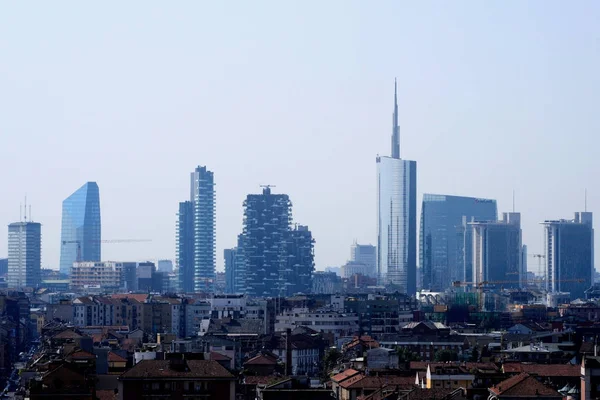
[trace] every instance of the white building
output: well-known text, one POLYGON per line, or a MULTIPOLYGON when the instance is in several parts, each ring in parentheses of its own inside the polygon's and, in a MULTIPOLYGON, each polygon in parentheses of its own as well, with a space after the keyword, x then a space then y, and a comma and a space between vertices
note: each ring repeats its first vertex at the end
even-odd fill
POLYGON ((310 311, 306 308, 293 308, 282 313, 276 316, 275 325, 275 331, 284 331, 287 329, 293 329, 300 326, 306 326, 316 331, 326 334, 332 334, 336 340, 342 336, 349 336, 358 333, 358 316, 355 314, 342 312, 331 310, 322 310, 310 311))
POLYGON ((377 272, 376 268, 377 258, 376 246, 370 245, 365 245, 359 244, 355 242, 351 247, 351 256, 350 261, 357 263, 364 264, 367 268, 367 276, 377 277, 377 272))
POLYGON ((99 288, 103 290, 118 290, 122 288, 124 283, 123 266, 124 262, 115 262, 111 261, 101 262, 74 262, 69 278, 70 280, 70 288, 76 290, 84 290, 88 288, 99 288))

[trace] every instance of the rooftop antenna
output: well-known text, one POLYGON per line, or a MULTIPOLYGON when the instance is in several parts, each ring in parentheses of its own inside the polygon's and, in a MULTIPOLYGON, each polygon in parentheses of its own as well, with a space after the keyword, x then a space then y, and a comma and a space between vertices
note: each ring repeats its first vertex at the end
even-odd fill
POLYGON ((515 211, 515 191, 513 188, 512 199, 512 210, 514 214, 515 211))
POLYGON ((27 222, 27 197, 25 194, 24 204, 25 202, 24 209, 24 214, 25 214, 24 218, 24 222, 27 222))

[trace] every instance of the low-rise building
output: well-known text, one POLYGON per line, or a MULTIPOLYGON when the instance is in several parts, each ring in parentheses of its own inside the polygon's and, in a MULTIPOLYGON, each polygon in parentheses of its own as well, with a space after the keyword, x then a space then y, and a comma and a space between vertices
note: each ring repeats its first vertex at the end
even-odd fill
POLYGON ((289 329, 293 329, 300 326, 306 326, 318 332, 326 334, 331 334, 335 340, 343 336, 350 336, 358 333, 358 315, 351 313, 347 313, 326 309, 311 311, 307 308, 294 308, 277 315, 275 322, 275 331, 280 332, 289 329))

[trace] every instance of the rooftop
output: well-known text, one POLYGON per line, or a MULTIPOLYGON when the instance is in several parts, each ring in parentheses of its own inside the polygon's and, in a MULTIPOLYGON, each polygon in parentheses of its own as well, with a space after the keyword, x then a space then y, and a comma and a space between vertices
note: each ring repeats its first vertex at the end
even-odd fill
POLYGON ((199 378, 207 378, 214 379, 218 378, 233 379, 234 377, 223 367, 217 361, 199 360, 143 360, 122 375, 119 379, 153 379, 176 378, 184 378, 188 379, 199 378))
POLYGON ((521 373, 503 381, 492 387, 488 390, 493 394, 514 397, 555 396, 562 399, 562 395, 556 391, 546 386, 527 373, 521 373))

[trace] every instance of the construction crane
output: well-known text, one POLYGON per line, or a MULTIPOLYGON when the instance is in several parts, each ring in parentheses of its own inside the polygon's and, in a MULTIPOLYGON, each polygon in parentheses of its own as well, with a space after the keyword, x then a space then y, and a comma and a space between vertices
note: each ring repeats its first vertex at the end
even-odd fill
MULTIPOLYGON (((99 244, 106 243, 104 244, 121 243, 130 243, 147 242, 151 242, 151 239, 112 239, 110 240, 96 240, 88 241, 85 243, 94 244, 99 244)), ((73 240, 69 241, 62 241, 62 245, 71 244, 77 244, 77 252, 76 261, 79 262, 83 261, 81 255, 81 241, 77 240, 73 240)))
POLYGON ((545 269, 542 268, 542 259, 546 259, 546 256, 542 254, 528 254, 529 257, 533 257, 538 259, 538 273, 541 278, 543 275, 543 279, 541 281, 542 284, 544 284, 546 280, 546 273, 545 269))

